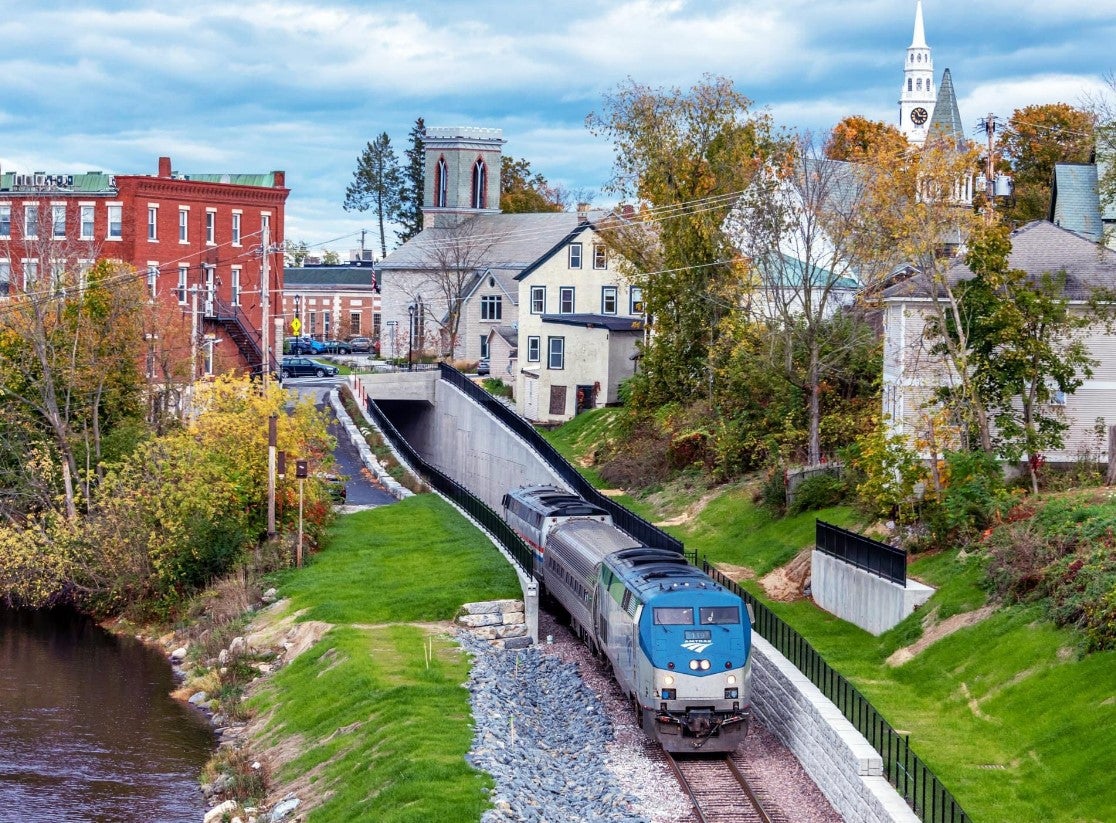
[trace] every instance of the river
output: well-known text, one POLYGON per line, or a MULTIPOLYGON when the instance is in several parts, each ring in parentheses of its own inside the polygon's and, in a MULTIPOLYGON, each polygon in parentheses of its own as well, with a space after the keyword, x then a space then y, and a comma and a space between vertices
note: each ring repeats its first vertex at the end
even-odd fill
POLYGON ((5 823, 125 823, 130 821, 199 823, 206 809, 198 788, 198 774, 214 748, 214 736, 203 716, 167 696, 176 685, 167 659, 133 639, 113 636, 89 620, 64 610, 16 611, 0 607, 0 822, 5 823))

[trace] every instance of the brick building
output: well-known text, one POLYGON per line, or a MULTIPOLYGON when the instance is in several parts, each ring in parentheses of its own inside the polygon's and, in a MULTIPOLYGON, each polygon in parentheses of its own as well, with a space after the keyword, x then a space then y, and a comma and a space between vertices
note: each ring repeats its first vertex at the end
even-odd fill
POLYGON ((365 336, 378 339, 380 332, 380 296, 377 288, 375 271, 371 265, 358 262, 352 265, 291 267, 285 268, 282 311, 287 321, 284 335, 292 334, 290 321, 298 314, 301 334, 322 340, 334 338, 345 339, 355 336, 365 336))
POLYGON ((260 174, 184 174, 174 171, 169 157, 160 157, 156 175, 0 173, 0 300, 10 299, 68 271, 81 271, 97 259, 114 259, 130 264, 147 284, 153 299, 173 310, 177 307, 185 324, 190 325, 196 296, 199 338, 210 341, 199 361, 208 372, 261 366, 262 289, 264 236, 268 238, 269 295, 273 312, 282 292, 284 209, 288 192, 283 171, 260 174))

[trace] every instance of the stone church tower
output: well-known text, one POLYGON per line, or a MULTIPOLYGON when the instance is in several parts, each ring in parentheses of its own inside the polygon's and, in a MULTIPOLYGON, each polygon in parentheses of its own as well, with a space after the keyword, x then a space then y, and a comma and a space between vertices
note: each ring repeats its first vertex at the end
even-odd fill
POLYGON ((912 144, 920 146, 924 144, 928 133, 931 116, 934 111, 937 97, 934 87, 934 74, 931 50, 926 41, 921 0, 917 0, 913 37, 907 53, 904 69, 904 78, 899 101, 899 128, 912 144))
POLYGON ((475 215, 499 213, 501 153, 504 142, 501 129, 470 127, 431 127, 426 130, 424 141, 425 167, 423 210, 424 228, 452 227, 475 215))

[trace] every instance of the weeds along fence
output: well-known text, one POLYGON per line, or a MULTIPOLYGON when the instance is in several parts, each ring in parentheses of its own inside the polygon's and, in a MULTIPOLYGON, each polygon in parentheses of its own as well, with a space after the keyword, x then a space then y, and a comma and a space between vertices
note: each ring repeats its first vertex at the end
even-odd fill
POLYGON ((883 543, 819 520, 816 520, 816 548, 824 553, 902 586, 906 586, 907 553, 903 550, 883 543))
POLYGON ((684 547, 681 541, 658 528, 601 493, 595 488, 549 443, 540 435, 530 423, 453 367, 446 364, 440 364, 441 379, 461 390, 528 444, 575 493, 609 512, 615 524, 644 545, 668 550, 684 554, 684 547))
POLYGON ((423 459, 410 445, 372 399, 368 398, 365 403, 369 413, 383 434, 410 465, 430 486, 456 503, 500 543, 524 573, 530 577, 534 575, 532 551, 526 544, 506 523, 499 514, 457 482, 423 459))
POLYGON ((753 595, 739 586, 703 559, 702 568, 712 578, 727 589, 739 595, 752 608, 755 618, 755 630, 798 668, 842 713, 881 755, 884 775, 924 823, 973 823, 969 817, 937 777, 911 748, 909 736, 896 731, 864 696, 844 677, 832 668, 802 636, 753 595))

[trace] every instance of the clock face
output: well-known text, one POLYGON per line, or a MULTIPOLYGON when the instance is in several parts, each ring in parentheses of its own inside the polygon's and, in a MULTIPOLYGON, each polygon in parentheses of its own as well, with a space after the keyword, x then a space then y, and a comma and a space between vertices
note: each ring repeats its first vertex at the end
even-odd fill
POLYGON ((921 107, 917 107, 912 110, 910 114, 910 118, 913 123, 917 125, 922 125, 928 120, 928 115, 927 110, 921 107))

